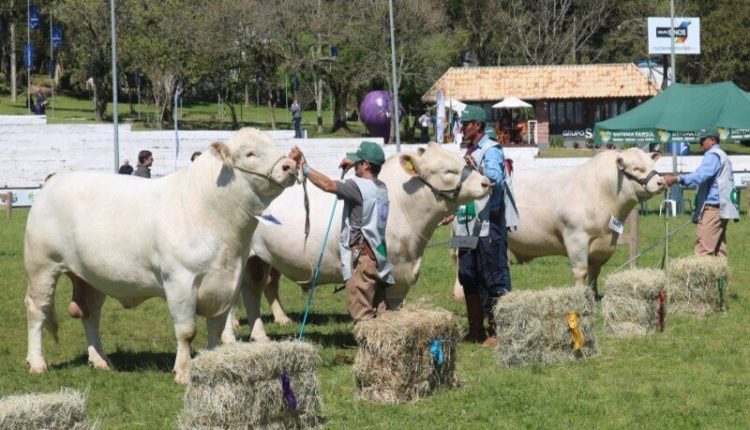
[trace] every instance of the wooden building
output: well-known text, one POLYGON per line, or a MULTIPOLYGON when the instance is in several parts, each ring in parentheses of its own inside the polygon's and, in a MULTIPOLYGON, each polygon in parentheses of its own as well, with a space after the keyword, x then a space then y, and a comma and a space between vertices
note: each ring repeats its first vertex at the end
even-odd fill
POLYGON ((621 114, 657 94, 659 90, 646 74, 633 63, 616 64, 568 65, 545 66, 451 67, 422 97, 423 102, 435 103, 437 91, 442 89, 446 100, 452 98, 466 103, 482 105, 487 111, 489 119, 500 124, 501 115, 509 115, 491 106, 507 97, 516 97, 532 104, 537 127, 538 142, 531 142, 541 145, 547 145, 552 138, 558 137, 569 143, 577 142, 583 146, 592 136, 594 123, 621 114))

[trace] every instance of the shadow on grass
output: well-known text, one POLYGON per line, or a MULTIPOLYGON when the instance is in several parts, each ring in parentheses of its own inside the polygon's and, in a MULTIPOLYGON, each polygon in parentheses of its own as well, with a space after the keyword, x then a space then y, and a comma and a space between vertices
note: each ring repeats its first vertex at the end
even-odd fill
MULTIPOLYGON (((171 372, 173 368, 175 357, 175 353, 141 351, 143 352, 127 351, 118 350, 108 355, 114 370, 121 372, 140 372, 146 370, 154 370, 164 372, 171 372)), ((50 366, 55 369, 65 369, 73 367, 88 365, 88 355, 81 355, 76 358, 67 362, 50 366)))

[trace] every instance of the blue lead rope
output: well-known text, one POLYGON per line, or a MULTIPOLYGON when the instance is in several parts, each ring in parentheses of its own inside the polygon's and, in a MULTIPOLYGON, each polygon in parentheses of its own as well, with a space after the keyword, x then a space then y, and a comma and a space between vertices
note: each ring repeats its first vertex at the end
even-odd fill
POLYGON ((433 358, 438 365, 438 366, 442 366, 444 362, 444 355, 442 345, 443 347, 443 341, 440 339, 432 339, 430 346, 430 353, 432 354, 433 358))
MULTIPOLYGON (((312 303, 314 293, 320 273, 320 269, 325 251, 329 234, 331 229, 336 207, 337 206, 338 198, 334 195, 334 201, 329 218, 328 225, 324 237, 319 256, 316 267, 314 271, 312 280, 308 294, 307 301, 304 314, 303 319, 300 325, 298 340, 302 340, 304 335, 304 330, 312 303)), ((345 172, 342 172, 341 178, 343 178, 345 172)))

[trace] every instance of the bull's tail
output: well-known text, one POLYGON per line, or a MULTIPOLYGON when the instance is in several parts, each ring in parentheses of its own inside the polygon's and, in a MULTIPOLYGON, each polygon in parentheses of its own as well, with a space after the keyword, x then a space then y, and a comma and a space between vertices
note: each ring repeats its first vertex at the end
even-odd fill
POLYGON ((25 300, 29 323, 29 329, 31 329, 33 324, 41 322, 46 330, 52 335, 56 342, 59 342, 58 334, 59 326, 55 305, 55 292, 56 281, 52 285, 35 283, 29 282, 28 291, 25 300))

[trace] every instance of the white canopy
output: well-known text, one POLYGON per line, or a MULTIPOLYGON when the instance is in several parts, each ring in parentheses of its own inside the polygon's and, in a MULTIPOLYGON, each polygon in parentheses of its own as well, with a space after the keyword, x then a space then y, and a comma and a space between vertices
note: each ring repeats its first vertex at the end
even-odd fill
POLYGON ((532 107, 532 105, 516 97, 508 97, 501 101, 497 103, 492 106, 494 108, 504 108, 508 109, 517 108, 527 108, 532 107))
POLYGON ((450 98, 452 99, 447 99, 445 102, 445 106, 450 108, 454 111, 458 113, 462 113, 465 109, 467 105, 464 103, 456 99, 450 98))

